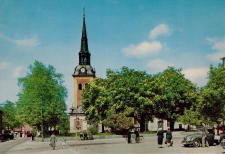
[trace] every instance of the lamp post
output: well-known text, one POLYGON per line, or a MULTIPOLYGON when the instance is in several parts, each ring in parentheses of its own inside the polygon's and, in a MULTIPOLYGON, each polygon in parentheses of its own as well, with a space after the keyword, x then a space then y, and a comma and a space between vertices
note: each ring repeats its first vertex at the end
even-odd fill
MULTIPOLYGON (((78 124, 79 117, 78 119, 77 117, 77 113, 75 113, 76 115, 75 124, 73 128, 75 128, 75 151, 77 151, 77 144, 78 140, 77 133, 80 127, 78 124)), ((75 109, 74 107, 73 107, 71 109, 70 107, 71 113, 72 116, 73 112, 75 109)))
POLYGON ((225 57, 223 57, 219 59, 223 61, 223 68, 225 68, 225 57))
POLYGON ((76 131, 75 144, 75 149, 77 152, 77 148, 78 138, 77 133, 79 129, 79 124, 78 126, 79 118, 78 119, 76 114, 76 125, 75 126, 76 130, 74 131, 76 131))

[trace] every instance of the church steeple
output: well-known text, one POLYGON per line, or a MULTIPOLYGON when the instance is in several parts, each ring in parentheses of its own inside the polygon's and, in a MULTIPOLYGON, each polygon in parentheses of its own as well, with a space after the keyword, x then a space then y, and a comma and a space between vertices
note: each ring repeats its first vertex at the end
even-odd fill
POLYGON ((79 64, 80 65, 76 66, 74 73, 71 75, 75 77, 76 76, 90 76, 95 77, 95 69, 92 68, 90 63, 90 59, 91 55, 88 48, 88 42, 86 29, 85 18, 85 12, 83 8, 83 23, 82 28, 81 43, 80 52, 78 53, 79 57, 79 64))
POLYGON ((85 18, 85 10, 83 10, 83 22, 82 31, 81 42, 81 46, 79 54, 79 65, 90 65, 90 54, 88 48, 88 42, 86 29, 85 18))

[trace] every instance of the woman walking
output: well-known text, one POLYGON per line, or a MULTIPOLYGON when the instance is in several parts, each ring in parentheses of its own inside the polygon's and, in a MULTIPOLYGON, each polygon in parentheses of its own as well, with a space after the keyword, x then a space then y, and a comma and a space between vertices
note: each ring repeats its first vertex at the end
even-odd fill
POLYGON ((162 129, 163 128, 159 128, 157 134, 158 138, 158 142, 159 148, 162 148, 163 139, 164 137, 164 133, 162 129))
POLYGON ((57 140, 55 135, 54 134, 53 132, 52 135, 50 137, 50 144, 53 148, 54 151, 55 149, 57 140))

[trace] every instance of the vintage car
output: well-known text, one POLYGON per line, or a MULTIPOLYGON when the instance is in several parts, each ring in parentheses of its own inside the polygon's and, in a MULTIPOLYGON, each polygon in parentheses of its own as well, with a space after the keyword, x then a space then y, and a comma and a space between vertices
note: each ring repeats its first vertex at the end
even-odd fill
MULTIPOLYGON (((202 145, 202 127, 199 127, 196 131, 195 133, 188 135, 184 137, 182 142, 180 143, 182 144, 186 147, 190 146, 199 147, 202 145)), ((211 127, 207 127, 209 133, 207 134, 207 138, 209 145, 213 145, 217 144, 218 146, 219 142, 218 139, 215 139, 215 136, 212 128, 211 127)))

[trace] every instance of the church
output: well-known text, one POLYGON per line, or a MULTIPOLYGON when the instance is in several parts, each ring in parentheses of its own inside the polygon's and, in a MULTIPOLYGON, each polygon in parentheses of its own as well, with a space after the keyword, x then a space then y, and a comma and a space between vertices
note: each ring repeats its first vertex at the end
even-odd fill
MULTIPOLYGON (((85 18, 85 13, 83 13, 83 23, 82 28, 81 43, 80 52, 78 53, 79 57, 79 63, 75 68, 73 75, 72 73, 73 81, 73 87, 74 91, 73 95, 74 99, 73 106, 69 109, 71 110, 70 115, 70 132, 82 131, 86 131, 89 126, 85 120, 85 116, 83 111, 82 110, 82 106, 81 102, 82 96, 82 92, 85 87, 89 82, 95 78, 95 69, 92 68, 91 63, 91 54, 89 51, 88 46, 88 42, 86 29, 85 18)), ((160 120, 155 118, 153 122, 146 122, 145 126, 145 130, 150 131, 157 131, 160 127, 164 129, 165 131, 170 125, 170 123, 165 120, 160 120)), ((176 122, 174 125, 175 130, 176 129, 180 129, 184 128, 184 125, 180 123, 176 122)), ((137 128, 140 127, 139 122, 138 124, 136 120, 134 120, 134 124, 137 128)), ((99 126, 99 132, 101 132, 101 126, 99 126)))
POLYGON ((72 108, 69 109, 71 110, 70 117, 70 132, 80 131, 87 130, 88 125, 86 121, 85 120, 84 112, 82 110, 82 106, 81 102, 82 96, 82 92, 85 87, 89 82, 95 78, 95 69, 92 68, 91 63, 91 55, 88 48, 88 42, 86 29, 85 18, 85 13, 83 13, 83 24, 82 28, 81 45, 79 54, 79 65, 77 65, 72 75, 73 79, 73 86, 74 92, 73 94, 74 98, 74 102, 72 108))

